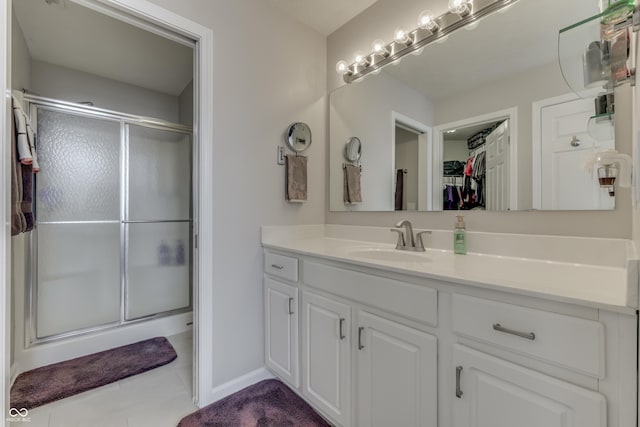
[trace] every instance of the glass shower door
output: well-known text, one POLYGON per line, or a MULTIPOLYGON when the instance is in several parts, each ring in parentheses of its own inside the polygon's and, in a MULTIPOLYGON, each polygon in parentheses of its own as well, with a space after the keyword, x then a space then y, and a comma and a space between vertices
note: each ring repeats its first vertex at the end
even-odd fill
POLYGON ((128 138, 127 179, 127 203, 125 215, 125 294, 125 320, 132 320, 162 312, 183 309, 190 306, 191 296, 191 237, 192 233, 191 190, 191 160, 192 146, 190 134, 132 125, 127 125, 128 138))
POLYGON ((37 132, 39 160, 41 171, 36 177, 36 226, 33 237, 36 242, 32 255, 37 266, 33 272, 36 296, 35 319, 35 337, 40 338, 117 322, 120 318, 120 288, 113 285, 120 282, 120 141, 121 127, 119 122, 93 119, 70 113, 38 108, 37 132))

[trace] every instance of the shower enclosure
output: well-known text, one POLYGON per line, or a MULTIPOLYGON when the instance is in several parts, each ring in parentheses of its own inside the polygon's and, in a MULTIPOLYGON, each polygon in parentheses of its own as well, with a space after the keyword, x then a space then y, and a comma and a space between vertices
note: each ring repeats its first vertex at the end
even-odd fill
POLYGON ((191 310, 192 277, 191 258, 192 236, 192 129, 183 125, 28 95, 32 122, 37 130, 37 148, 41 170, 36 176, 34 198, 37 225, 31 236, 26 321, 29 344, 43 342, 191 310))

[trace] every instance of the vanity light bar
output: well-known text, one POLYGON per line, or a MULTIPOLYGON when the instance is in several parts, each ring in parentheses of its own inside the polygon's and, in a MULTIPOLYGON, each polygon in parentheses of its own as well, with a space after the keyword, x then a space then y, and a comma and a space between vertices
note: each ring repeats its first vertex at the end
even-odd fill
POLYGON ((455 4, 455 8, 438 17, 428 19, 428 11, 421 13, 419 20, 420 25, 411 32, 405 32, 401 29, 397 29, 394 33, 394 41, 385 45, 379 40, 374 41, 371 54, 365 56, 358 52, 358 58, 350 65, 344 61, 339 61, 336 66, 336 71, 343 76, 343 80, 348 84, 362 78, 368 74, 376 72, 386 65, 398 61, 407 54, 416 54, 427 45, 439 40, 444 40, 452 32, 469 24, 476 23, 485 16, 514 4, 517 0, 453 0, 449 2, 455 4))

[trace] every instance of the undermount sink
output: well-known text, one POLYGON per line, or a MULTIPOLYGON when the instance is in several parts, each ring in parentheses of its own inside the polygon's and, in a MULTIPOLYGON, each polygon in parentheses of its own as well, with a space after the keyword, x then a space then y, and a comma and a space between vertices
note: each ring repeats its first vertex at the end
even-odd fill
POLYGON ((386 248, 358 248, 356 249, 347 250, 347 254, 352 257, 365 258, 378 261, 398 262, 411 263, 422 263, 432 261, 422 252, 419 253, 386 248))

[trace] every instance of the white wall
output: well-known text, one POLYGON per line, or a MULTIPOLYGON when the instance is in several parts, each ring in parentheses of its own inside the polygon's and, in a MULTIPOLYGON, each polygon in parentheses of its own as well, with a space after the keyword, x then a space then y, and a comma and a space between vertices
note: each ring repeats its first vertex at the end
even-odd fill
POLYGON ((93 102, 95 107, 137 115, 141 115, 166 120, 174 123, 179 121, 179 97, 154 91, 64 67, 38 61, 31 61, 31 91, 45 97, 74 102, 89 101, 93 102))
POLYGON ((468 148, 467 140, 447 140, 443 142, 443 161, 453 160, 464 161, 468 159, 470 150, 468 148))
POLYGON ((12 88, 18 90, 25 88, 29 88, 31 81, 31 60, 25 39, 14 12, 12 10, 12 55, 11 62, 12 84, 12 88))
POLYGON ((415 92, 405 84, 392 76, 382 73, 372 78, 366 78, 362 82, 351 85, 345 90, 336 91, 330 94, 330 165, 330 208, 335 211, 362 210, 390 211, 394 209, 393 199, 395 178, 393 137, 395 129, 392 119, 392 112, 400 113, 428 126, 433 123, 433 111, 431 102, 421 94, 415 92), (363 170, 361 177, 362 203, 357 205, 345 205, 343 201, 343 176, 342 165, 345 161, 343 154, 344 146, 350 138, 355 136, 360 138, 362 146, 362 156, 360 160, 363 170))
POLYGON ((192 80, 184 89, 179 96, 179 122, 186 125, 191 126, 193 125, 193 118, 194 86, 192 80))
POLYGON ((215 160, 212 165, 214 180, 205 190, 213 194, 216 215, 212 218, 201 218, 202 221, 213 221, 214 242, 213 265, 214 272, 213 295, 213 325, 199 325, 211 329, 214 344, 213 359, 214 384, 219 385, 264 366, 262 280, 263 257, 260 242, 260 225, 268 225, 324 223, 325 200, 326 130, 326 42, 323 36, 295 22, 265 2, 250 0, 193 0, 185 3, 172 0, 152 0, 157 4, 212 29, 214 34, 214 128, 215 160), (283 145, 283 134, 288 125, 296 121, 308 122, 312 130, 313 142, 304 155, 308 157, 308 201, 301 205, 288 204, 284 199, 284 168, 276 164, 276 146, 283 145))
MULTIPOLYGON (((468 229, 475 231, 527 233, 626 238, 631 238, 631 210, 630 191, 622 189, 616 198, 616 207, 615 211, 569 212, 492 212, 481 211, 470 213, 465 219, 468 229)), ((437 16, 445 10, 446 2, 415 0, 402 0, 402 7, 398 7, 398 2, 394 0, 378 0, 376 3, 328 37, 327 46, 327 86, 332 90, 344 84, 335 71, 335 64, 340 59, 350 58, 356 50, 369 50, 371 41, 381 37, 388 39, 395 27, 415 28, 415 21, 420 11, 430 7, 437 16)), ((388 213, 376 212, 356 213, 334 212, 328 211, 326 215, 327 223, 334 224, 345 224, 387 226, 394 223, 400 218, 410 219, 419 228, 451 229, 455 222, 455 212, 388 213)), ((626 152, 630 152, 631 142, 631 94, 620 93, 616 99, 616 142, 626 152)), ((527 154, 525 149, 520 162, 524 169, 527 154)), ((476 99, 470 102, 470 108, 483 100, 476 99)), ((436 110, 436 120, 441 121, 436 110)))

